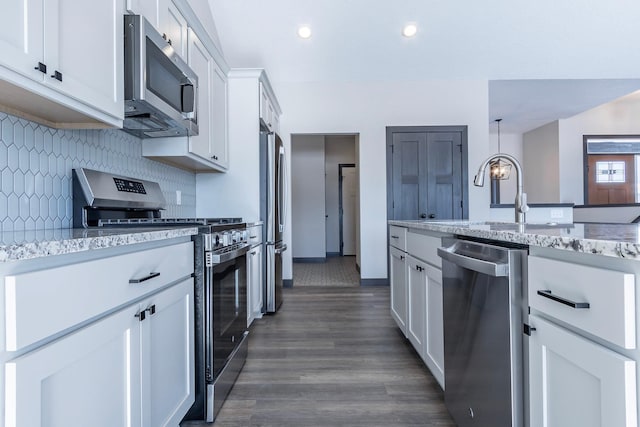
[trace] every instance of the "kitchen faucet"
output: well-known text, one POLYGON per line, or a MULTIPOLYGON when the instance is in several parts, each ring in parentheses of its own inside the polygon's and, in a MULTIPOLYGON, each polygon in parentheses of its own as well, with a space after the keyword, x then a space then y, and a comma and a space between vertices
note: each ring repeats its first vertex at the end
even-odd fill
POLYGON ((490 163, 499 159, 505 159, 513 164, 517 173, 517 190, 515 200, 515 222, 519 224, 524 224, 526 213, 529 209, 526 200, 526 193, 523 192, 523 183, 522 168, 517 159, 510 155, 500 153, 491 156, 482 163, 474 180, 474 185, 481 187, 484 185, 484 176, 486 168, 490 163))

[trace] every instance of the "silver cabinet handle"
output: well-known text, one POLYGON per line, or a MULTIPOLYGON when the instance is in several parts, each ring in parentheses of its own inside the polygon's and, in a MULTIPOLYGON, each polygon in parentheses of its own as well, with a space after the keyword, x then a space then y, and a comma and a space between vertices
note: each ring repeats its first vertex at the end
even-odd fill
POLYGON ((392 235, 389 237, 396 239, 400 238, 398 237, 400 236, 392 235))
POLYGON ((137 278, 129 279, 129 283, 132 284, 142 283, 143 282, 154 278, 160 276, 160 272, 152 272, 148 275, 141 278, 137 278))
POLYGON ((560 303, 566 305, 575 309, 586 309, 590 308, 590 304, 587 302, 575 302, 565 298, 552 294, 551 290, 537 290, 537 294, 545 298, 547 298, 560 303))
POLYGON ((282 247, 275 249, 275 254, 280 254, 287 250, 287 245, 285 244, 286 245, 282 245, 282 247))

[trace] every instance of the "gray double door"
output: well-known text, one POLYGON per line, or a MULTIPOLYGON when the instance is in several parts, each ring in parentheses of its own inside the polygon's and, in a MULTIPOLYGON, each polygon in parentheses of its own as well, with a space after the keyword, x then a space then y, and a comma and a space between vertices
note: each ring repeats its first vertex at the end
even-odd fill
POLYGON ((435 126, 431 127, 387 127, 387 172, 388 218, 399 220, 422 219, 462 219, 468 217, 467 198, 468 191, 467 176, 467 126, 435 126))

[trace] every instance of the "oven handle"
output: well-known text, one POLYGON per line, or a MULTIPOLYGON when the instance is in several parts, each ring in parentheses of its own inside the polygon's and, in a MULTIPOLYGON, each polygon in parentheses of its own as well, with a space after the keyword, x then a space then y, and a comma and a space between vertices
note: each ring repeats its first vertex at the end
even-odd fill
POLYGON ((207 266, 210 266, 228 261, 246 254, 252 246, 248 243, 232 251, 227 252, 220 254, 216 254, 212 252, 206 252, 207 266))

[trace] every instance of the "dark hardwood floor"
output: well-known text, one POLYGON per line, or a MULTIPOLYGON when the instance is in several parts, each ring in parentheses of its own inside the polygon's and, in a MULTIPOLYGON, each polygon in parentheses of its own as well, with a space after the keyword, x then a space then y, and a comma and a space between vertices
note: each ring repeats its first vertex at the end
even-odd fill
POLYGON ((455 426, 444 407, 442 390, 418 356, 396 326, 389 313, 389 287, 300 287, 285 290, 283 306, 279 312, 254 322, 250 334, 248 361, 214 423, 214 427, 231 426, 455 426))

